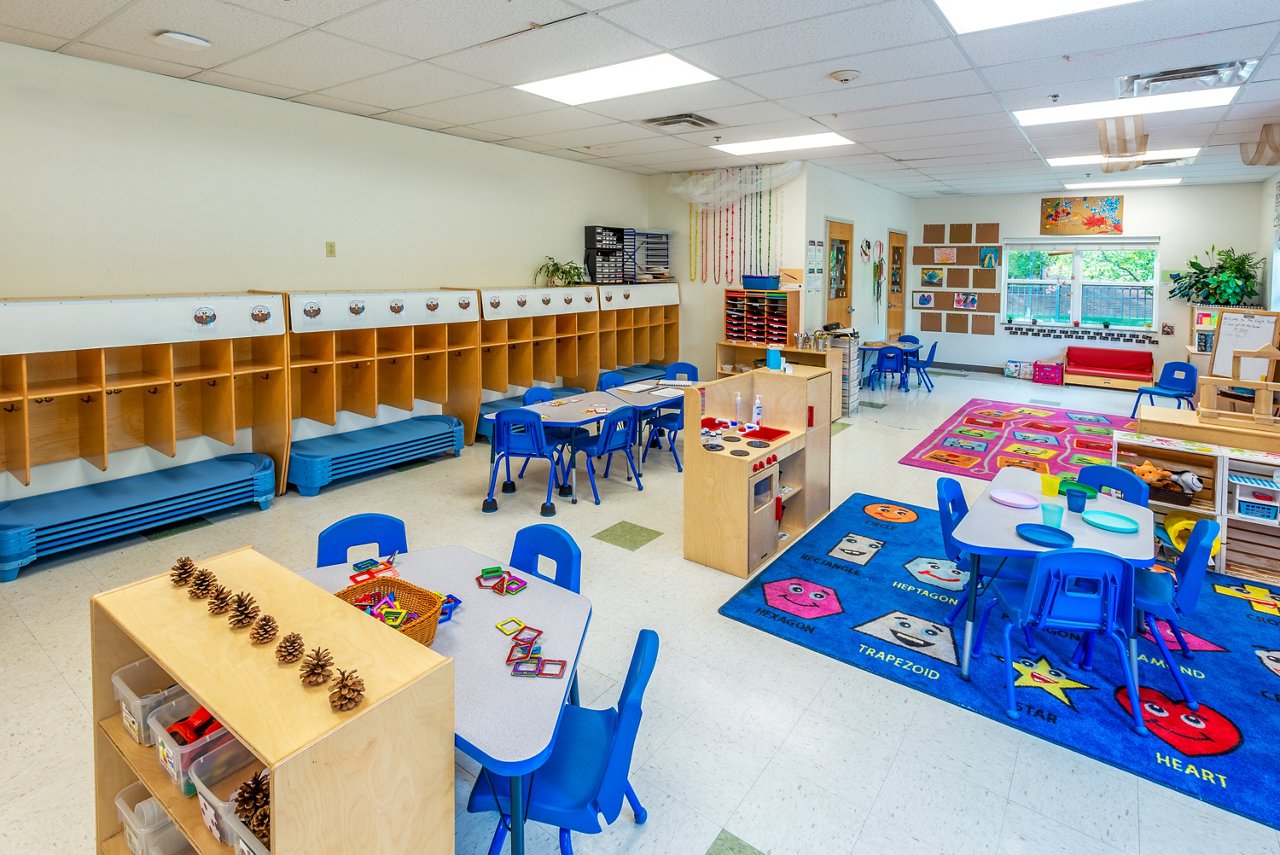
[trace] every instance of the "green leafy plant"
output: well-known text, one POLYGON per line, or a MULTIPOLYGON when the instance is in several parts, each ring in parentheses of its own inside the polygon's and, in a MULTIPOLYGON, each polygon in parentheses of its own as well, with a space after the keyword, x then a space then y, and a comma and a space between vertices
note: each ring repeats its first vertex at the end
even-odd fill
POLYGON ((1187 262, 1188 271, 1181 273, 1171 273, 1172 286, 1169 296, 1197 304, 1220 305, 1240 305, 1257 295, 1263 262, 1255 253, 1239 253, 1231 248, 1217 249, 1211 245, 1202 263, 1198 254, 1187 262))
POLYGON ((536 286, 540 278, 544 280, 546 287, 563 287, 584 282, 587 278, 587 271, 580 265, 573 261, 563 262, 556 261, 553 257, 547 256, 545 262, 534 272, 533 282, 536 286))

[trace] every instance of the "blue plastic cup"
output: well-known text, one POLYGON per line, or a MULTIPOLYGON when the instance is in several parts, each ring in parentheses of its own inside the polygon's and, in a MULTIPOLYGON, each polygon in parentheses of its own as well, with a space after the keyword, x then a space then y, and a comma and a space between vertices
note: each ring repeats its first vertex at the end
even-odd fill
POLYGON ((1043 524, 1055 528, 1061 528, 1064 515, 1064 508, 1060 504, 1044 502, 1041 506, 1043 524))
POLYGON ((780 370, 782 367, 782 357, 781 350, 769 347, 766 351, 766 367, 771 370, 780 370))
POLYGON ((1087 493, 1082 490, 1068 488, 1065 492, 1068 510, 1075 513, 1081 513, 1085 508, 1087 497, 1087 493))

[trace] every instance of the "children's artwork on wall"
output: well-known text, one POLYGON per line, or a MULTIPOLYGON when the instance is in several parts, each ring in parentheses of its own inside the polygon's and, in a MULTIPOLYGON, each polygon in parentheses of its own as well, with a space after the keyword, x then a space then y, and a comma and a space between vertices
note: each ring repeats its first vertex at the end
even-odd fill
POLYGON ((934 294, 929 292, 918 292, 913 295, 913 307, 918 308, 933 308, 935 304, 934 294))
POLYGON ((943 269, 934 267, 927 267, 921 269, 921 285, 925 287, 937 287, 942 285, 944 274, 943 269))
POLYGON ((990 269, 1000 266, 1001 262, 1001 251, 999 247, 981 247, 979 250, 979 267, 990 269))
POLYGON ((955 247, 935 247, 933 250, 934 264, 955 264, 957 259, 957 251, 955 247))
POLYGON ((978 308, 978 295, 974 293, 958 293, 954 295, 954 309, 975 310, 978 308))
POLYGON ((1123 196, 1088 196, 1082 197, 1064 197, 1042 198, 1040 229, 1041 235, 1101 235, 1123 233, 1123 196))

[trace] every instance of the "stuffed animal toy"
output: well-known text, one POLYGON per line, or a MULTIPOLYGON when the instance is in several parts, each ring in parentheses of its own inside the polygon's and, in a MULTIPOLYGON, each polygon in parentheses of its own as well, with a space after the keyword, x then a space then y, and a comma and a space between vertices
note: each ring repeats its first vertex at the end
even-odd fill
POLYGON ((1203 482, 1195 473, 1187 470, 1171 473, 1171 479, 1178 488, 1185 492, 1192 494, 1199 492, 1203 487, 1203 482))
POLYGON ((1180 491, 1181 487, 1172 479, 1173 472, 1161 469, 1153 464, 1150 460, 1146 460, 1142 465, 1133 468, 1133 472, 1151 487, 1180 491))

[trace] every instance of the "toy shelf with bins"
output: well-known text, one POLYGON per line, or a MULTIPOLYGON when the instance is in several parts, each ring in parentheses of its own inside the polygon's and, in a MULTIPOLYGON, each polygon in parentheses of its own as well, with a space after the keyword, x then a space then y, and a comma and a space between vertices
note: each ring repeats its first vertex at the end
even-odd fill
MULTIPOLYGON (((740 367, 745 366, 747 371, 763 366, 767 349, 766 345, 741 342, 722 341, 717 343, 717 377, 723 377, 742 372, 740 367), (727 364, 733 370, 724 370, 727 364)), ((833 377, 842 377, 844 351, 834 347, 824 351, 809 350, 790 347, 778 347, 784 358, 791 364, 823 367, 830 371, 833 377)), ((833 420, 840 418, 843 412, 841 384, 833 384, 831 414, 833 420)))
POLYGON ((1280 509, 1280 454, 1223 446, 1222 451, 1228 490, 1225 500, 1225 527, 1227 531, 1226 567, 1234 574, 1270 585, 1280 585, 1280 509))
POLYGON ((600 326, 599 367, 602 371, 648 364, 669 364, 679 360, 679 286, 675 282, 631 285, 599 285, 600 326))
POLYGON ((797 289, 779 290, 774 291, 729 289, 724 292, 724 341, 788 347, 793 344, 795 334, 800 331, 801 291, 797 289))
POLYGON ((539 382, 554 384, 561 377, 565 385, 594 388, 599 360, 599 328, 595 286, 582 285, 558 288, 494 289, 480 291, 481 312, 482 385, 485 390, 506 394, 511 386, 528 388, 539 382))
POLYGON ((25 486, 31 486, 33 466, 81 459, 107 472, 111 453, 145 446, 174 459, 179 440, 205 436, 230 446, 236 442, 236 429, 251 429, 253 450, 272 457, 278 476, 287 465, 289 426, 283 304, 278 297, 244 294, 132 298, 83 298, 0 301, 0 326, 7 331, 0 355, 0 466, 25 486), (60 341, 74 341, 82 347, 74 350, 48 350, 47 328, 60 329, 60 341))
POLYGON ((1191 441, 1152 436, 1144 434, 1119 431, 1114 433, 1113 464, 1134 470, 1148 460, 1158 467, 1172 472, 1191 471, 1203 482, 1203 489, 1195 493, 1190 502, 1185 504, 1166 497, 1161 498, 1153 488, 1150 503, 1151 507, 1189 511, 1202 515, 1216 517, 1221 514, 1221 451, 1219 447, 1191 441))
POLYGON ((366 684, 365 700, 351 712, 335 713, 329 707, 326 688, 302 687, 295 668, 278 666, 270 645, 252 646, 221 619, 190 616, 205 609, 161 575, 93 596, 91 605, 94 768, 97 852, 128 852, 113 800, 117 793, 137 780, 154 796, 196 852, 211 855, 229 852, 205 827, 197 798, 183 795, 158 761, 156 748, 140 746, 126 730, 112 690, 112 673, 146 656, 214 715, 271 773, 271 852, 275 855, 368 852, 454 852, 453 662, 353 609, 291 571, 246 548, 201 562, 234 590, 250 591, 282 627, 332 651, 339 667, 356 668, 366 684), (394 816, 394 821, 369 823, 369 816, 394 816))

